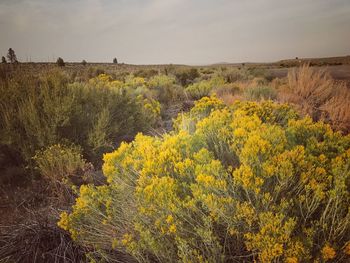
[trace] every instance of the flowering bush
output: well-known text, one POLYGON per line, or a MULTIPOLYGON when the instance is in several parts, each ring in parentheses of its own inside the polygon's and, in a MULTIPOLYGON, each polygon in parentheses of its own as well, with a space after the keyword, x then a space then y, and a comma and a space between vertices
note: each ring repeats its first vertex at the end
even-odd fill
POLYGON ((191 112, 183 113, 179 114, 175 120, 173 120, 173 126, 176 131, 180 129, 186 130, 191 133, 195 130, 195 126, 198 121, 206 117, 214 110, 221 109, 225 107, 224 103, 215 96, 211 96, 213 97, 205 97, 200 100, 195 102, 195 107, 194 107, 189 111, 191 112))
POLYGON ((327 124, 313 122, 310 118, 301 119, 288 105, 271 103, 237 102, 231 107, 226 107, 215 98, 204 98, 195 105, 191 112, 195 116, 193 132, 179 126, 176 132, 159 138, 138 134, 132 143, 124 143, 115 151, 104 156, 103 170, 108 183, 102 186, 82 186, 78 197, 71 213, 62 213, 59 225, 70 232, 76 241, 95 250, 94 254, 107 260, 113 257, 113 251, 128 253, 141 262, 247 262, 299 262, 337 260, 342 261, 348 259, 350 228, 349 192, 350 176, 350 137, 333 132, 327 124))
POLYGON ((209 96, 209 95, 214 88, 218 88, 224 85, 225 84, 225 80, 223 78, 219 77, 215 77, 208 80, 204 80, 200 82, 189 85, 185 90, 185 91, 191 98, 196 99, 201 99, 202 97, 209 96))
POLYGON ((34 159, 37 168, 42 176, 50 183, 53 193, 57 196, 64 198, 64 194, 70 191, 69 189, 75 185, 80 185, 85 180, 84 171, 90 166, 83 158, 81 154, 81 148, 73 145, 69 146, 60 144, 56 144, 46 148, 46 149, 38 151, 37 152, 33 159, 34 159))

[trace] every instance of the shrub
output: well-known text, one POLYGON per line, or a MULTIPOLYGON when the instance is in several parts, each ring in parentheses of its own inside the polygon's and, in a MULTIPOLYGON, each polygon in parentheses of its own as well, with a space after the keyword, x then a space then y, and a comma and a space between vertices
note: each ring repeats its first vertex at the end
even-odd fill
MULTIPOLYGON (((120 81, 113 81, 110 76, 104 74, 92 79, 87 83, 69 83, 68 78, 61 70, 46 73, 38 77, 33 77, 25 74, 16 76, 0 83, 0 105, 1 109, 0 118, 0 144, 7 145, 16 152, 21 154, 26 162, 30 164, 36 151, 63 142, 73 143, 82 147, 84 156, 95 165, 99 166, 102 152, 109 151, 123 140, 130 139, 140 131, 148 131, 157 121, 159 117, 145 109, 146 104, 138 96, 128 83, 124 83, 120 81)), ((152 105, 157 103, 148 100, 152 105)))
POLYGON ((195 79, 199 77, 200 75, 197 68, 185 68, 184 69, 180 69, 175 72, 175 76, 178 83, 179 84, 184 87, 188 86, 188 85, 193 83, 195 79))
MULTIPOLYGON (((189 133, 183 130, 161 137, 150 137, 139 134, 131 144, 123 143, 115 152, 105 155, 103 168, 108 184, 100 187, 82 186, 77 200, 70 214, 62 213, 59 225, 70 232, 73 238, 81 245, 96 248, 96 252, 109 260, 112 256, 110 251, 125 251, 133 256, 140 262, 210 262, 247 261, 271 262, 275 261, 302 262, 317 260, 344 260, 350 232, 349 190, 350 170, 350 137, 333 132, 327 124, 313 123, 310 118, 300 119, 289 106, 271 103, 239 102, 229 108, 222 106, 198 119, 193 132, 189 133)), ((207 112, 210 99, 206 98, 195 106, 195 110, 207 112)))
POLYGON ((277 97, 277 93, 273 88, 266 86, 259 86, 255 87, 249 87, 244 90, 244 97, 248 100, 260 101, 261 100, 275 100, 277 97))
POLYGON ((263 68, 253 67, 248 69, 250 75, 255 76, 253 77, 261 78, 265 81, 269 82, 273 80, 273 77, 270 72, 263 68))
POLYGON ((194 107, 188 112, 179 114, 175 120, 173 120, 173 127, 175 131, 185 130, 191 134, 195 129, 196 124, 199 120, 204 118, 208 116, 212 111, 225 108, 224 103, 215 96, 211 97, 205 97, 200 100, 194 102, 194 107))
POLYGON ((237 86, 233 84, 226 84, 218 86, 213 89, 212 88, 212 93, 219 97, 226 95, 226 94, 235 95, 240 93, 240 88, 237 86))
POLYGON ((349 130, 350 115, 349 117, 350 92, 345 83, 338 82, 332 79, 330 75, 324 70, 317 70, 312 68, 306 64, 295 70, 289 71, 288 76, 288 88, 280 90, 279 99, 282 101, 295 104, 299 111, 306 115, 310 115, 315 120, 324 120, 328 122, 336 129, 342 130, 343 132, 348 133, 350 129, 349 130))
POLYGON ((54 71, 39 77, 33 77, 26 75, 19 75, 0 83, 0 87, 2 95, 0 98, 0 104, 2 109, 0 117, 1 123, 1 143, 10 147, 21 154, 28 163, 35 154, 35 151, 58 142, 60 128, 69 122, 69 115, 74 101, 74 97, 67 85, 67 80, 66 76, 58 71, 54 71))
POLYGON ((157 100, 162 104, 166 106, 172 105, 176 102, 183 101, 185 97, 184 91, 182 87, 178 85, 175 84, 175 78, 164 75, 157 75, 153 77, 147 82, 147 85, 150 90, 152 94, 152 97, 157 100))
POLYGON ((322 118, 331 124, 334 129, 342 131, 347 135, 350 131, 350 91, 348 87, 343 83, 336 83, 338 84, 334 87, 335 89, 333 97, 331 98, 323 105, 320 108, 322 112, 322 118))
POLYGON ((145 69, 143 70, 138 70, 134 75, 138 77, 146 78, 148 79, 154 76, 158 75, 159 72, 157 70, 153 69, 145 69))
POLYGON ((249 72, 249 71, 244 68, 243 69, 233 68, 232 69, 226 70, 220 73, 224 79, 226 83, 233 83, 239 81, 245 81, 251 79, 252 77, 249 72))
POLYGON ((45 149, 37 152, 34 159, 39 170, 41 175, 43 176, 54 184, 62 184, 71 185, 73 177, 83 170, 85 166, 85 161, 81 154, 81 148, 74 146, 65 146, 60 144, 56 144, 45 149))
POLYGON ((235 100, 241 99, 241 88, 235 84, 231 83, 228 83, 221 86, 212 89, 211 94, 213 94, 215 95, 227 105, 229 105, 233 104, 235 100))
POLYGON ((320 106, 326 102, 332 97, 333 89, 333 81, 330 76, 325 71, 312 69, 309 65, 304 65, 297 69, 294 69, 288 72, 288 89, 283 91, 285 92, 282 95, 282 100, 294 103, 294 104, 298 105, 303 112, 309 115, 315 120, 319 119, 321 115, 320 106))
POLYGON ((217 88, 224 85, 225 83, 224 79, 223 79, 219 77, 214 77, 209 80, 205 80, 200 82, 189 85, 185 90, 186 94, 188 94, 191 99, 197 100, 210 95, 211 91, 215 88, 217 88))

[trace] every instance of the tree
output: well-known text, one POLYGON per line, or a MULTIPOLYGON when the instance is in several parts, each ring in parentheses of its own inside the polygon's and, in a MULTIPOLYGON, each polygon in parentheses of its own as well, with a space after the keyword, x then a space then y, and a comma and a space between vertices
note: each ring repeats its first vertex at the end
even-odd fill
POLYGON ((86 59, 85 61, 84 59, 82 62, 82 66, 83 64, 85 66, 87 63, 86 59))
POLYGON ((2 57, 2 63, 5 64, 7 63, 6 59, 3 55, 2 57))
POLYGON ((118 64, 117 58, 114 58, 113 61, 114 64, 118 64))
POLYGON ((66 65, 65 64, 64 60, 60 57, 59 57, 56 62, 58 66, 62 67, 66 65))
POLYGON ((7 57, 10 63, 16 63, 18 62, 15 52, 12 48, 9 48, 8 52, 7 57))

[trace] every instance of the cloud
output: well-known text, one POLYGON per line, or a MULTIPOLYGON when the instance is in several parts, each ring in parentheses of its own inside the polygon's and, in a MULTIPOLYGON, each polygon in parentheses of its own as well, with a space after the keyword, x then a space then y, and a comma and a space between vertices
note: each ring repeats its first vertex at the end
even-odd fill
POLYGON ((348 54, 350 38, 348 27, 350 23, 350 3, 346 0, 335 0, 331 2, 326 0, 254 0, 248 1, 228 0, 62 0, 1 0, 0 5, 0 31, 2 40, 0 44, 0 53, 4 54, 9 47, 14 48, 22 60, 29 56, 36 60, 54 60, 58 55, 68 60, 109 61, 116 55, 120 61, 132 63, 212 63, 219 61, 268 61, 297 56, 327 56, 348 54))

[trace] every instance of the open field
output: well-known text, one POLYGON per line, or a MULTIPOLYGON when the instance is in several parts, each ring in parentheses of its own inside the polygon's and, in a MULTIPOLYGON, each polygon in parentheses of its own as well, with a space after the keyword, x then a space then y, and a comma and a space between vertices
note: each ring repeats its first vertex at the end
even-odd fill
MULTIPOLYGON (((327 70, 334 79, 339 80, 343 80, 349 82, 350 80, 350 65, 335 65, 331 66, 324 66, 316 67, 322 70, 327 70)), ((271 74, 271 75, 275 77, 282 78, 287 76, 288 72, 291 68, 269 68, 268 70, 271 74)))
POLYGON ((0 262, 49 262, 170 262, 227 262, 279 262, 307 262, 311 260, 346 262, 350 254, 350 213, 349 209, 350 151, 350 68, 348 57, 305 61, 296 67, 293 60, 273 63, 222 64, 202 66, 170 65, 138 65, 95 63, 66 63, 62 68, 52 63, 25 63, 0 65, 0 262))

